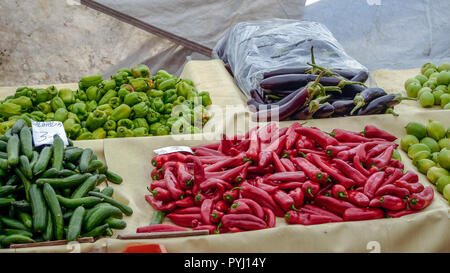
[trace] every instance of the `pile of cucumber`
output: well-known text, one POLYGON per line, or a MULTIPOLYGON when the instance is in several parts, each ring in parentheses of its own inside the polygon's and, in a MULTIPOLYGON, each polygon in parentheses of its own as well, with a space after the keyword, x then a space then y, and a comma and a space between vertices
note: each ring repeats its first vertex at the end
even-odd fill
POLYGON ((112 198, 114 192, 113 188, 107 185, 107 181, 117 184, 122 183, 123 179, 118 175, 110 171, 105 163, 98 159, 91 149, 75 148, 70 140, 66 148, 63 141, 57 134, 53 138, 53 144, 37 147, 33 145, 32 132, 24 120, 18 120, 6 134, 0 137, 0 247, 5 248, 13 244, 29 243, 59 240, 74 241, 81 237, 91 237, 112 236, 112 229, 122 229, 126 228, 126 222, 122 220, 124 214, 128 216, 134 213, 130 207, 112 198), (105 182, 107 186, 100 189, 100 185, 105 182))

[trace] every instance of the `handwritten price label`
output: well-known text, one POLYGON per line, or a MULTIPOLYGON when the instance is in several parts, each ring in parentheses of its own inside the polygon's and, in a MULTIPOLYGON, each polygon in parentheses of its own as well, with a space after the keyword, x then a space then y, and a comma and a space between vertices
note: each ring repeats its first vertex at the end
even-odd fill
POLYGON ((48 145, 53 144, 53 137, 55 134, 59 135, 62 139, 66 147, 69 143, 64 128, 63 123, 59 121, 55 121, 41 122, 32 121, 32 131, 33 141, 35 146, 48 145))

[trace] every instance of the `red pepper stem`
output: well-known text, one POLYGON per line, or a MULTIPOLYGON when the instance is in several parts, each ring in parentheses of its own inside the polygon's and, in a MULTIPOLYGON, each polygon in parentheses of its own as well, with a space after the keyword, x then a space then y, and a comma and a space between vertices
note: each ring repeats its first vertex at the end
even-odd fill
POLYGON ((293 210, 297 211, 298 212, 302 211, 301 210, 296 208, 294 204, 292 204, 290 208, 293 210))
POLYGON ((341 191, 340 190, 337 194, 339 198, 347 198, 348 197, 345 192, 341 191))
POLYGON ((312 193, 313 189, 310 187, 308 187, 307 190, 308 194, 312 197, 314 197, 314 195, 312 193))

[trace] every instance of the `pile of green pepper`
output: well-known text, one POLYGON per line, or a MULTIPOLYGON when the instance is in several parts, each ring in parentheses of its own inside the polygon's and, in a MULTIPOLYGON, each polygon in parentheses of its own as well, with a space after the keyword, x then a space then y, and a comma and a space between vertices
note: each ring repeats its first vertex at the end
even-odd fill
POLYGON ((158 71, 155 75, 151 75, 149 68, 145 65, 137 65, 130 69, 126 68, 121 69, 108 79, 103 79, 102 74, 98 74, 82 77, 79 83, 79 87, 76 91, 66 88, 58 89, 53 85, 45 89, 39 88, 19 87, 14 94, 0 101, 0 135, 5 134, 14 124, 19 119, 25 119, 30 126, 31 120, 38 121, 62 121, 68 138, 75 140, 98 139, 120 137, 133 137, 187 133, 200 133, 203 125, 211 118, 205 108, 213 103, 208 92, 198 92, 192 81, 176 77, 163 70, 158 71))

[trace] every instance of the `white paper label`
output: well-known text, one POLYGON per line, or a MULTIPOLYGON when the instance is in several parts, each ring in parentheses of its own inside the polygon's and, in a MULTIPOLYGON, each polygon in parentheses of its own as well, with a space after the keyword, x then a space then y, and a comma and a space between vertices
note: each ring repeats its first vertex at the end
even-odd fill
POLYGON ((35 146, 48 145, 53 144, 53 136, 56 134, 60 136, 63 141, 65 146, 69 144, 64 127, 62 122, 58 121, 37 122, 32 120, 32 131, 33 141, 35 146))
POLYGON ((166 147, 154 150, 155 153, 159 155, 171 153, 178 152, 188 152, 192 154, 194 154, 194 153, 190 147, 186 146, 169 146, 167 147, 166 147))

